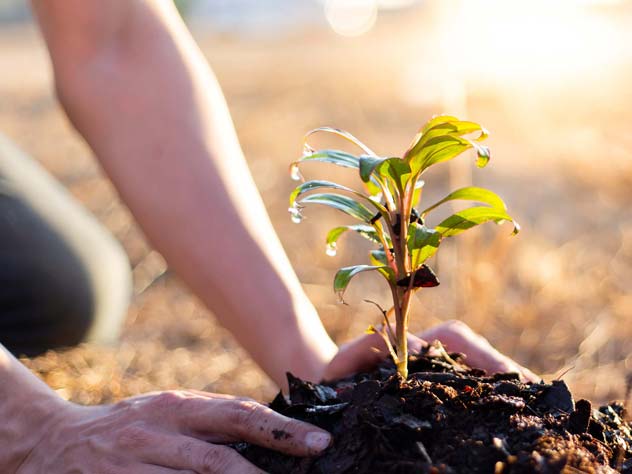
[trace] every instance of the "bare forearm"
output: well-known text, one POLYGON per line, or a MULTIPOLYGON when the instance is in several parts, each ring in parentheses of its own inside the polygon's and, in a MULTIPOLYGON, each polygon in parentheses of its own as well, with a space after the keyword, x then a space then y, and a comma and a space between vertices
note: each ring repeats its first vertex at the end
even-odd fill
POLYGON ((314 377, 335 352, 335 347, 326 334, 314 309, 305 296, 278 240, 245 162, 222 94, 210 69, 168 2, 136 1, 128 2, 134 6, 116 42, 104 42, 102 49, 76 52, 48 31, 48 42, 55 65, 58 91, 70 118, 91 146, 148 237, 169 263, 268 373, 280 384, 286 370, 293 370, 307 377, 314 377))
POLYGON ((42 382, 32 374, 14 358, 0 345, 0 447, 0 472, 13 473, 27 457, 39 440, 51 414, 55 412, 55 408, 63 402, 42 382))

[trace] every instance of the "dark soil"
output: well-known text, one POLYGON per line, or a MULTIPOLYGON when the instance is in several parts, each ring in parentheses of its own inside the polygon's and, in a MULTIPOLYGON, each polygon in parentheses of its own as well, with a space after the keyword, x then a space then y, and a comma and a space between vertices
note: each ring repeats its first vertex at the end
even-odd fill
POLYGON ((521 383, 515 374, 498 374, 488 377, 484 372, 464 366, 460 355, 429 356, 427 351, 410 359, 410 379, 402 382, 392 364, 386 363, 375 371, 330 383, 314 384, 304 382, 288 374, 290 385, 289 400, 279 394, 270 406, 280 413, 315 424, 334 433, 334 443, 321 457, 308 459, 294 458, 252 445, 240 444, 235 448, 257 466, 272 474, 302 473, 321 474, 373 473, 380 474, 429 473, 604 473, 619 472, 632 474, 632 434, 622 406, 615 403, 595 410, 587 400, 574 401, 564 381, 534 384, 521 383))

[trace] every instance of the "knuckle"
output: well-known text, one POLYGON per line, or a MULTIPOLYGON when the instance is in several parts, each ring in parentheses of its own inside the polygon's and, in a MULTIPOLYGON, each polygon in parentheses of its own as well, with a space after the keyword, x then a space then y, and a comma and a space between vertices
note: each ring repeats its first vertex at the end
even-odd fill
POLYGON ((116 404, 116 408, 118 412, 125 413, 134 416, 141 412, 141 408, 144 404, 142 398, 129 398, 120 401, 116 404))
POLYGON ((465 323, 459 320, 450 320, 444 323, 444 328, 454 334, 462 337, 470 334, 474 331, 465 323))
POLYGON ((183 392, 175 391, 167 391, 156 394, 153 398, 151 402, 153 411, 170 411, 175 410, 180 407, 186 397, 183 392))
POLYGON ((135 450, 149 446, 151 443, 151 434, 146 425, 140 422, 136 422, 126 426, 120 430, 119 437, 119 443, 123 448, 135 450))
POLYGON ((191 441, 184 441, 178 448, 178 456, 183 459, 190 461, 193 456, 195 447, 195 443, 191 441))
POLYGON ((245 400, 240 400, 233 403, 230 419, 230 422, 239 427, 243 426, 248 427, 255 425, 261 416, 261 405, 253 401, 245 400))
POLYGON ((205 451, 202 455, 199 465, 199 469, 205 474, 224 473, 228 471, 234 459, 234 452, 229 448, 217 446, 213 446, 205 451))

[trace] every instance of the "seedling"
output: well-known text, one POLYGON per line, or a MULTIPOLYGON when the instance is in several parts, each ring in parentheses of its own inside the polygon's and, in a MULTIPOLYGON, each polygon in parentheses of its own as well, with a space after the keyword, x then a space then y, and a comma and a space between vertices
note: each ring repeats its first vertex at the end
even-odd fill
POLYGON ((431 166, 451 160, 472 148, 476 154, 476 165, 481 168, 486 166, 490 158, 489 148, 480 143, 488 137, 488 132, 477 123, 461 120, 451 116, 435 116, 422 127, 402 157, 380 157, 350 133, 325 126, 311 131, 305 136, 303 156, 290 167, 292 179, 304 181, 291 194, 289 211, 294 222, 299 223, 303 216, 303 209, 306 204, 322 204, 346 213, 361 223, 332 228, 326 237, 327 255, 335 255, 338 239, 348 231, 355 232, 375 243, 378 248, 370 252, 370 265, 358 265, 341 268, 334 277, 334 291, 342 298, 351 279, 360 272, 375 271, 384 277, 391 291, 395 318, 395 332, 391 329, 388 312, 381 309, 385 323, 379 331, 384 338, 399 373, 405 380, 408 375, 408 357, 407 336, 412 297, 419 289, 438 286, 439 282, 434 272, 426 263, 436 252, 445 238, 457 235, 473 227, 488 222, 502 223, 509 220, 514 226, 513 234, 519 233, 519 225, 507 212, 506 205, 498 195, 486 189, 472 186, 459 189, 421 211, 417 209, 421 201, 424 186, 423 175, 431 166), (360 191, 326 180, 305 181, 298 167, 309 162, 324 162, 358 170, 365 190, 360 191), (333 133, 357 145, 364 152, 358 156, 338 150, 316 150, 310 146, 308 139, 317 132, 333 133), (434 228, 425 224, 429 214, 443 204, 457 200, 471 201, 480 204, 460 211, 441 221, 434 228), (312 193, 321 189, 329 189, 345 193, 312 193))

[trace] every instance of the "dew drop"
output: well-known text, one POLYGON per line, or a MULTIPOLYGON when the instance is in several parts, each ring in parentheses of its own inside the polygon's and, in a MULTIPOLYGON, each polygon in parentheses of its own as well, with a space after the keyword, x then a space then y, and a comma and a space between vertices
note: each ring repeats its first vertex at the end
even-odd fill
POLYGON ((287 210, 291 213, 291 221, 297 224, 301 223, 303 216, 298 208, 295 207, 291 207, 287 210))
POLYGON ((304 178, 303 177, 299 169, 298 164, 293 164, 290 169, 290 171, 291 179, 295 181, 300 181, 304 178))
POLYGON ((315 153, 316 150, 306 143, 303 148, 303 155, 305 156, 309 156, 315 153))
POLYGON ((335 242, 334 242, 327 244, 326 250, 326 254, 329 256, 333 257, 336 256, 337 252, 337 247, 335 242))

